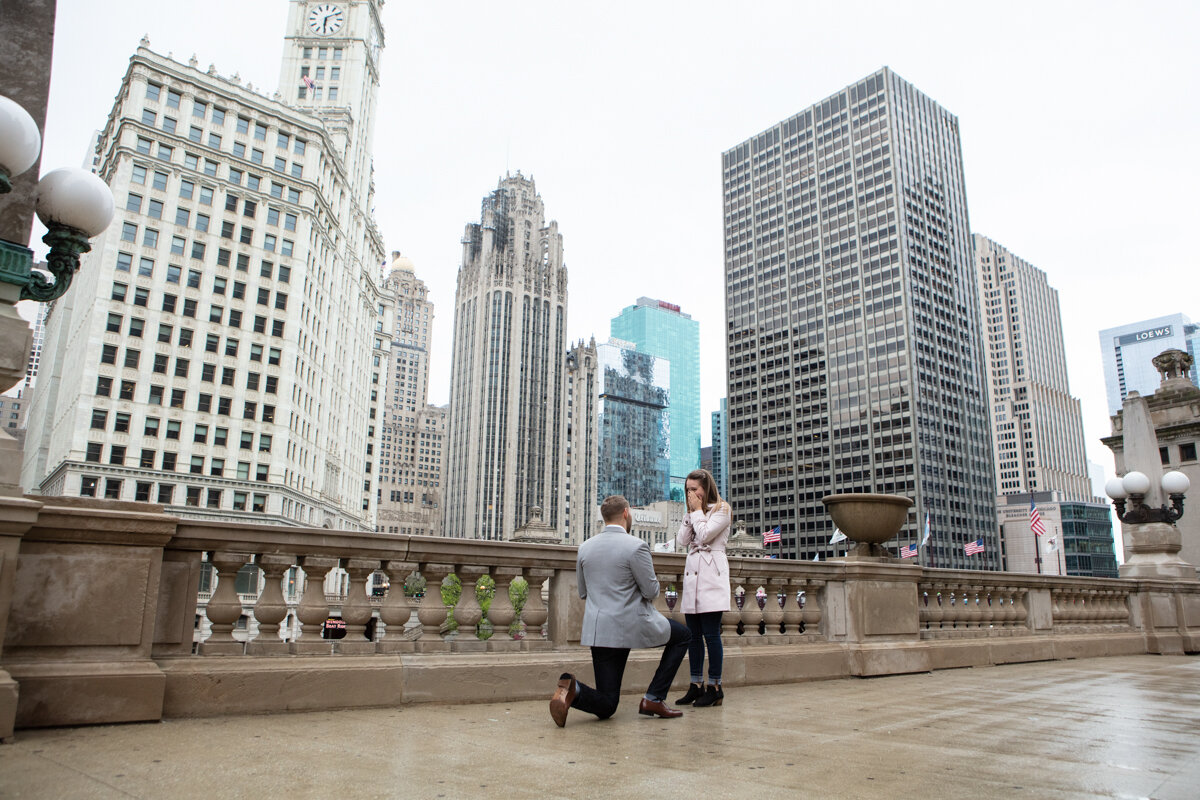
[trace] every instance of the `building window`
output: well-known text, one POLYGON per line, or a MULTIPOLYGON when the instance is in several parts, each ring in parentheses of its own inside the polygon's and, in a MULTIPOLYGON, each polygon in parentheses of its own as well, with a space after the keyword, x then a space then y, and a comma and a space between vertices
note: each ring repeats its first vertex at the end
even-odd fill
POLYGON ((98 478, 94 476, 81 476, 80 493, 80 497, 95 497, 98 483, 98 478))
POLYGON ((173 499, 174 484, 162 484, 160 483, 158 487, 158 495, 157 502, 160 504, 167 505, 172 503, 173 499))

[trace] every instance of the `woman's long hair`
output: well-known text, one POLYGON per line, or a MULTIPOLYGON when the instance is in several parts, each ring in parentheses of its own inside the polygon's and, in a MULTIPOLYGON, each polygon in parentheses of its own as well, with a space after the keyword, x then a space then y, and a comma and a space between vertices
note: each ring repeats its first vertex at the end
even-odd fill
POLYGON ((686 480, 693 480, 697 481, 704 492, 705 500, 703 511, 707 514, 710 509, 714 507, 720 507, 723 501, 719 494, 718 488, 715 480, 713 476, 708 470, 702 469, 697 469, 687 475, 685 481, 686 488, 686 480))

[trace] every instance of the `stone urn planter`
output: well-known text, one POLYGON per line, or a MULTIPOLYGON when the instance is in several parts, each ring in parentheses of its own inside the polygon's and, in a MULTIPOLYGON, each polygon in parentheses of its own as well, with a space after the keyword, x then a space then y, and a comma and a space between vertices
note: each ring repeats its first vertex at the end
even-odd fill
POLYGON ((822 500, 838 529, 857 545, 852 552, 853 557, 866 557, 892 559, 892 555, 882 547, 883 543, 895 537, 907 519, 908 509, 915 504, 911 498, 896 495, 864 493, 826 495, 822 500))

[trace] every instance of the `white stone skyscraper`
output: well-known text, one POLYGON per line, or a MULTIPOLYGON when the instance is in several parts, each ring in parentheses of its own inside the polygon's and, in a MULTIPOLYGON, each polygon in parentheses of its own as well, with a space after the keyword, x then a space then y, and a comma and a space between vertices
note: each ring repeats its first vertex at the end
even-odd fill
POLYGON ((541 508, 541 519, 561 534, 565 524, 565 477, 567 416, 566 357, 567 347, 567 272, 563 260, 563 245, 556 221, 546 222, 544 207, 533 180, 518 174, 506 176, 483 201, 480 222, 466 225, 456 293, 449 413, 444 535, 463 538, 510 539, 514 530, 529 520, 533 507, 541 508))
POLYGON ((432 327, 434 312, 425 283, 416 277, 413 262, 393 251, 384 284, 385 301, 390 307, 390 353, 379 354, 381 359, 386 359, 386 380, 380 391, 384 414, 379 442, 379 491, 376 530, 389 533, 439 535, 441 528, 442 467, 446 427, 446 409, 427 405, 429 364, 432 353, 432 327))
POLYGON ((988 401, 991 409, 997 490, 1000 495, 1058 491, 1065 500, 1085 502, 1093 499, 1087 467, 1080 401, 1070 395, 1058 291, 1049 285, 1045 273, 985 236, 974 234, 975 262, 979 280, 979 299, 986 331, 988 401))
POLYGON ((995 521, 995 492, 978 301, 957 118, 886 67, 739 144, 723 153, 730 492, 733 511, 754 532, 780 526, 783 551, 804 559, 826 552, 833 527, 821 497, 839 492, 880 492, 909 496, 916 504, 895 544, 918 542, 928 513, 934 535, 921 560, 936 567, 997 568, 1000 563, 995 521), (967 557, 963 546, 982 538, 985 552, 967 557))
POLYGON ((566 353, 568 446, 566 458, 566 516, 562 543, 578 545, 599 531, 602 525, 597 513, 598 437, 597 423, 598 407, 598 361, 597 346, 593 336, 587 343, 580 340, 566 353))
POLYGON ((134 54, 98 143, 97 174, 111 186, 120 211, 110 228, 98 239, 71 289, 49 312, 41 375, 34 396, 21 484, 34 492, 158 502, 181 516, 362 529, 374 528, 375 472, 372 436, 379 429, 380 405, 370 398, 383 373, 372 365, 374 351, 388 352, 377 328, 382 297, 374 280, 385 249, 371 214, 371 143, 382 32, 379 0, 343 0, 321 4, 290 0, 279 90, 269 96, 192 58, 187 64, 153 53, 145 40, 134 54))

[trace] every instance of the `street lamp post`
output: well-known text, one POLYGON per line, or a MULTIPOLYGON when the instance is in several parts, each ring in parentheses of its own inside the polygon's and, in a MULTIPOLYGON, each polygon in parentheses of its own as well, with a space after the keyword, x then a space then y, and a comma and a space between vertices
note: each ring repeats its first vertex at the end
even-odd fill
MULTIPOLYGON (((24 243, 0 239, 0 391, 6 391, 22 380, 26 372, 32 339, 28 323, 19 316, 14 305, 20 300, 53 301, 66 292, 80 263, 80 256, 90 250, 89 239, 104 231, 112 220, 114 209, 112 194, 107 185, 92 173, 76 168, 62 168, 47 173, 37 185, 32 198, 36 214, 48 230, 42 241, 50 247, 47 262, 52 280, 33 268, 33 251, 24 243)), ((0 95, 0 195, 12 192, 12 179, 37 163, 41 147, 41 137, 34 119, 19 103, 0 95)), ((19 495, 20 452, 14 439, 0 429, 0 494, 19 495)))
POLYGON ((1153 483, 1145 473, 1136 470, 1128 472, 1123 478, 1113 478, 1106 483, 1105 491, 1113 501, 1118 518, 1129 531, 1130 541, 1126 563, 1120 567, 1121 577, 1169 577, 1195 581, 1197 569, 1180 558, 1181 540, 1180 532, 1174 523, 1184 514, 1184 495, 1190 486, 1190 480, 1182 472, 1172 471, 1163 474, 1160 482, 1161 490, 1170 500, 1170 507, 1164 502, 1155 507, 1153 499, 1147 500, 1148 495, 1155 493, 1153 483))

